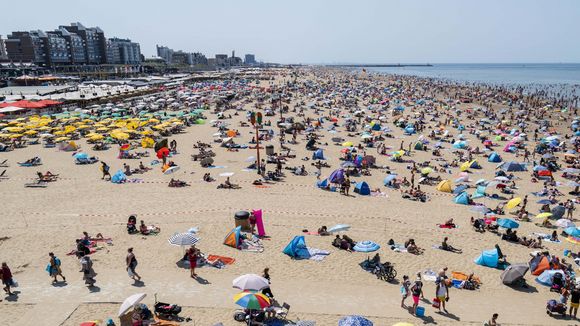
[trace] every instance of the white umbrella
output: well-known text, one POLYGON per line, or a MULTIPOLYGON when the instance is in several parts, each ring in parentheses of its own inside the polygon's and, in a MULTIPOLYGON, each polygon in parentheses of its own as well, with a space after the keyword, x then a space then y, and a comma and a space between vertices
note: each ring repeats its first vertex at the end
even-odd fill
POLYGON ((195 237, 193 234, 188 232, 189 233, 177 233, 172 236, 168 239, 168 241, 171 245, 180 246, 188 246, 193 245, 199 242, 199 238, 195 237))
POLYGON ((576 227, 574 223, 571 220, 567 219, 560 219, 556 221, 556 225, 559 227, 564 228, 572 227, 576 227))
POLYGON ((269 287, 269 282, 267 279, 255 274, 246 274, 234 279, 232 283, 234 288, 237 288, 243 291, 248 290, 259 291, 265 288, 269 287))
POLYGON ((350 225, 342 224, 338 224, 328 229, 328 232, 331 233, 337 232, 346 231, 350 229, 350 225))
POLYGON ((500 177, 496 177, 495 180, 502 181, 509 181, 510 179, 506 177, 502 176, 498 176, 500 177))
POLYGON ((164 173, 166 175, 171 174, 179 170, 181 168, 178 166, 171 166, 173 167, 169 167, 164 173))
POLYGON ((125 299, 119 310, 118 317, 120 317, 126 314, 129 310, 133 308, 138 304, 146 297, 146 293, 137 293, 125 299))
POLYGON ((219 176, 224 177, 229 177, 234 175, 234 173, 232 172, 226 172, 219 174, 219 176))

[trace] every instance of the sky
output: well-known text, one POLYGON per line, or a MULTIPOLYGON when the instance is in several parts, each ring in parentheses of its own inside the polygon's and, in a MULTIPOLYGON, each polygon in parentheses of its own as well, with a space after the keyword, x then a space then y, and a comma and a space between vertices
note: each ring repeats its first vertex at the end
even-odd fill
POLYGON ((148 58, 156 54, 155 44, 191 52, 201 52, 210 58, 219 53, 230 54, 233 49, 240 58, 247 53, 254 53, 257 59, 266 62, 314 64, 324 63, 580 63, 580 0, 349 0, 159 0, 28 0, 24 1, 4 0, 0 7, 5 13, 0 21, 0 35, 4 36, 12 31, 42 29, 49 30, 77 21, 88 27, 100 26, 108 37, 129 38, 141 44, 142 53, 148 58))

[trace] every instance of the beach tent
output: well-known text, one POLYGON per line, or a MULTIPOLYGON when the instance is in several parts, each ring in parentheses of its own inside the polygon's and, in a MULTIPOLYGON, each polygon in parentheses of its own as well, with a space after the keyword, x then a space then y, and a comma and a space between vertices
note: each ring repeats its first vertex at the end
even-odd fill
POLYGON ((478 185, 474 193, 471 197, 473 199, 481 198, 486 196, 485 192, 486 186, 480 185, 478 185))
POLYGON ((468 170, 470 166, 470 162, 469 161, 465 161, 467 162, 462 163, 460 167, 460 171, 464 172, 468 170))
POLYGON ((436 188, 437 190, 442 192, 451 193, 452 191, 451 182, 448 180, 443 180, 438 184, 436 188))
POLYGON ((406 135, 411 135, 415 133, 415 128, 414 128, 411 126, 407 126, 404 130, 406 135))
POLYGON ((502 283, 506 285, 511 285, 523 279, 525 275, 529 268, 527 264, 515 264, 509 266, 504 270, 500 276, 502 283))
POLYGON ((456 204, 467 205, 469 204, 469 196, 466 192, 462 192, 454 198, 454 201, 456 204))
POLYGON ((536 256, 531 259, 529 263, 531 274, 537 276, 541 274, 546 270, 550 269, 550 265, 548 257, 547 257, 543 255, 539 255, 541 256, 536 256))
POLYGON ((488 267, 497 268, 499 265, 499 257, 497 249, 493 249, 491 250, 487 250, 482 252, 480 256, 476 259, 475 258, 474 262, 479 265, 488 267))
POLYGON ((534 280, 539 283, 545 286, 552 286, 553 282, 553 275, 557 273, 559 273, 563 275, 565 275, 563 271, 561 270, 546 270, 534 280))
POLYGON ((389 186, 389 187, 393 186, 393 180, 394 182, 397 176, 396 174, 389 174, 384 178, 383 183, 385 186, 389 186))
POLYGON ((452 147, 458 149, 463 149, 467 147, 467 143, 464 141, 456 141, 453 145, 452 147))
POLYGON ((326 160, 325 156, 324 155, 323 149, 317 149, 317 150, 313 152, 312 159, 313 160, 326 160))
POLYGON ((366 182, 362 181, 363 182, 359 182, 355 185, 354 192, 364 196, 370 195, 370 188, 368 184, 366 182))
POLYGON ((525 164, 521 164, 514 161, 511 161, 501 166, 501 169, 506 172, 519 172, 526 171, 526 169, 525 164))
POLYGON ((416 150, 421 150, 421 151, 425 150, 425 147, 423 143, 419 141, 415 143, 414 148, 416 150))
POLYGON ((70 143, 61 143, 59 144, 59 148, 60 150, 69 152, 71 151, 75 151, 79 148, 77 144, 73 141, 68 142, 70 143))
POLYGON ((480 164, 476 161, 478 160, 474 160, 469 163, 469 168, 474 169, 480 169, 482 168, 480 164))
POLYGON ((239 248, 241 244, 240 238, 241 232, 241 226, 238 226, 228 233, 224 239, 224 244, 231 247, 235 248, 239 248))
POLYGON ((496 163, 500 163, 502 160, 502 159, 499 154, 498 154, 494 152, 488 157, 488 162, 496 163))
POLYGON ((321 180, 317 181, 316 186, 319 188, 325 189, 329 186, 329 182, 328 179, 323 179, 325 180, 321 180))
POLYGON ((458 185, 453 191, 453 195, 454 193, 456 195, 461 193, 467 190, 465 189, 468 189, 468 186, 464 184, 460 185, 458 185))
POLYGON ((304 236, 295 236, 285 248, 283 251, 283 253, 288 255, 293 258, 298 259, 307 259, 311 256, 307 249, 304 236))
POLYGON ((126 181, 128 179, 122 170, 118 170, 111 178, 111 182, 113 183, 117 183, 118 184, 126 181))

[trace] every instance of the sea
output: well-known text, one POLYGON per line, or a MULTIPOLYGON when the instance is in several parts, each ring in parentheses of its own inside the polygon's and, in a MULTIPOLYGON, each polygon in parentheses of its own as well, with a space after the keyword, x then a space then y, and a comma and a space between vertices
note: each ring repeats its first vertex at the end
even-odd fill
POLYGON ((530 64, 433 64, 429 66, 386 67, 366 68, 369 72, 400 75, 409 75, 421 77, 443 79, 458 83, 496 85, 510 87, 522 87, 530 91, 541 90, 567 98, 580 96, 580 63, 530 64))

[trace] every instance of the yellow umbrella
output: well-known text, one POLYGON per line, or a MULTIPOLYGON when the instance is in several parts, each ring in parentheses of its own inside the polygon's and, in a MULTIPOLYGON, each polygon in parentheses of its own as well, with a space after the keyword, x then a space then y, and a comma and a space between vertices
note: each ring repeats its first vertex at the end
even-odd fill
POLYGON ((11 138, 20 138, 24 136, 23 134, 13 134, 12 133, 11 138))
POLYGON ((53 134, 57 136, 63 136, 67 133, 64 131, 60 130, 53 133, 53 134))
POLYGON ((90 137, 89 138, 90 141, 99 141, 104 139, 105 137, 102 135, 99 134, 95 134, 90 137))
POLYGON ((547 218, 552 216, 553 214, 549 212, 543 212, 545 213, 541 213, 537 215, 536 214, 536 218, 547 218))
POLYGON ((146 137, 142 139, 141 144, 143 148, 153 148, 155 143, 155 142, 152 138, 146 137))
POLYGON ((57 138, 53 141, 57 142, 61 142, 69 140, 69 137, 60 137, 58 138, 57 138))
POLYGON ((426 175, 431 174, 429 173, 433 172, 433 169, 429 167, 426 167, 421 170, 421 174, 426 175))
POLYGON ((97 128, 96 131, 101 132, 107 132, 110 130, 106 127, 99 127, 101 128, 97 128))
POLYGON ((506 206, 508 209, 512 209, 520 204, 522 200, 520 197, 518 197, 511 199, 506 205, 506 206))
POLYGON ((353 146, 353 142, 349 141, 342 143, 342 146, 347 147, 351 147, 353 146))
POLYGON ((2 130, 15 133, 23 132, 25 129, 21 127, 7 127, 2 130))
POLYGON ((26 135, 32 136, 37 134, 38 132, 35 130, 29 130, 23 133, 26 135))
POLYGON ((153 135, 153 131, 149 130, 144 130, 146 131, 142 131, 141 134, 145 136, 148 136, 153 135))
POLYGON ((111 137, 120 140, 125 140, 129 139, 129 134, 122 132, 111 133, 111 137))

